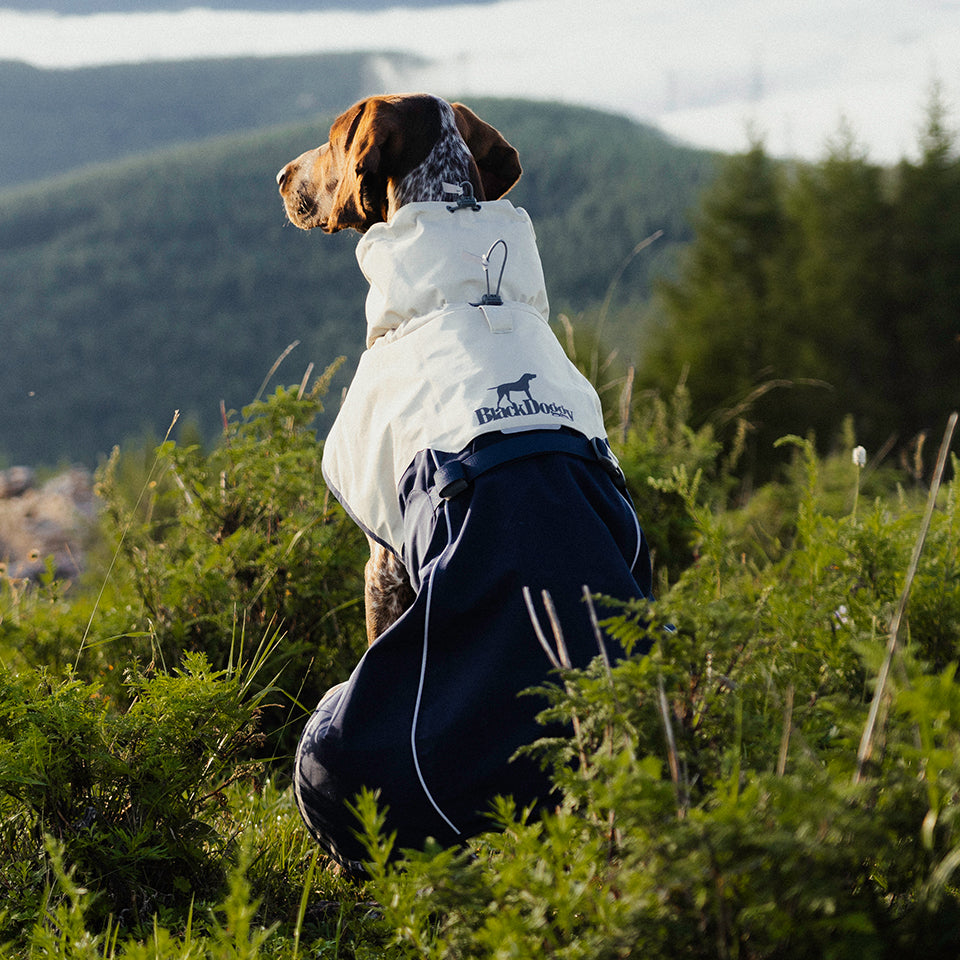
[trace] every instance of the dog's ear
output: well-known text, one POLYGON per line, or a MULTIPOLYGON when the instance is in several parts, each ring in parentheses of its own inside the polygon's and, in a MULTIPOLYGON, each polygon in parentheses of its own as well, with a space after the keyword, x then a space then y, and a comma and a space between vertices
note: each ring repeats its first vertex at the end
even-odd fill
POLYGON ((494 127, 482 120, 462 103, 452 103, 457 127, 477 164, 484 195, 482 199, 495 200, 503 196, 520 178, 522 171, 518 153, 494 127))
POLYGON ((341 116, 331 128, 331 145, 338 136, 343 140, 340 148, 343 152, 342 171, 327 223, 329 233, 352 227, 362 233, 375 223, 385 220, 387 213, 387 178, 383 170, 384 157, 389 151, 389 144, 397 134, 397 117, 387 105, 367 100, 341 116))

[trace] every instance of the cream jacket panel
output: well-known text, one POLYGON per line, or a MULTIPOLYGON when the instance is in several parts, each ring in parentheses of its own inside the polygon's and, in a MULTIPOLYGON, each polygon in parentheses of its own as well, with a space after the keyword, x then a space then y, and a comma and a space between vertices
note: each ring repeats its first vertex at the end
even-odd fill
MULTIPOLYGON (((369 342, 323 450, 323 474, 332 491, 367 532, 399 554, 403 546, 403 524, 397 493, 399 481, 418 453, 428 450, 457 454, 475 437, 486 432, 571 427, 589 438, 605 436, 599 399, 589 383, 570 362, 546 320, 547 302, 532 226, 527 215, 504 200, 482 205, 481 211, 461 210, 451 214, 443 203, 413 204, 402 208, 390 223, 372 227, 358 245, 358 259, 371 284, 367 305, 369 342), (482 267, 476 258, 502 237, 509 250, 501 288, 503 306, 474 307, 486 289, 482 267)), ((492 255, 491 287, 496 288, 500 257, 492 255)))

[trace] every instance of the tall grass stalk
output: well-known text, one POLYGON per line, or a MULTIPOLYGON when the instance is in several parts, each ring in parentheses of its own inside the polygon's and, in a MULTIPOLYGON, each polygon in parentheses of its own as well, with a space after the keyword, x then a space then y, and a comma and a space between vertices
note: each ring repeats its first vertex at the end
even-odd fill
POLYGON ((298 960, 301 935, 309 896, 312 890, 314 876, 319 854, 319 848, 315 848, 304 881, 299 904, 293 940, 292 960, 298 960))
MULTIPOLYGON (((74 666, 76 671, 88 637, 108 583, 126 537, 135 516, 146 493, 149 488, 161 458, 163 448, 162 443, 157 452, 149 471, 142 485, 136 502, 124 526, 108 567, 101 584, 78 648, 74 666)), ((163 444, 167 441, 179 417, 180 412, 178 408, 175 412, 164 436, 163 444)))
POLYGON ((658 230, 639 242, 622 261, 607 288, 600 310, 597 323, 595 344, 591 364, 591 377, 594 384, 599 374, 599 359, 600 339, 612 301, 614 292, 628 266, 636 256, 663 236, 663 230, 658 230))
POLYGON ((295 340, 286 347, 276 359, 264 378, 256 394, 253 403, 259 402, 269 382, 274 374, 289 354, 300 344, 300 340, 295 340))
POLYGON ((883 698, 887 679, 899 642, 900 629, 935 507, 958 416, 955 412, 950 415, 941 445, 920 529, 916 539, 897 607, 891 622, 885 656, 879 672, 873 698, 859 747, 853 780, 855 784, 860 782, 864 766, 870 756, 879 708, 883 698))

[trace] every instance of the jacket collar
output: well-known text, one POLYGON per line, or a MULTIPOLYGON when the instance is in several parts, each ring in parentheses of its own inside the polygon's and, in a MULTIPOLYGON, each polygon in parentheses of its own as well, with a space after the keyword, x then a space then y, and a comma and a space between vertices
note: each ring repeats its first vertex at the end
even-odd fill
MULTIPOLYGON (((482 259, 499 239, 506 243, 507 253, 500 290, 504 303, 517 302, 531 306, 547 320, 549 309, 534 230, 528 214, 505 199, 480 203, 480 210, 458 209, 442 202, 421 202, 403 205, 389 221, 372 226, 357 245, 357 260, 370 285, 366 303, 367 347, 384 337, 389 340, 404 334, 412 322, 454 306, 479 302, 488 288, 482 259)), ((503 247, 492 257, 497 265, 490 272, 496 282, 503 247)))

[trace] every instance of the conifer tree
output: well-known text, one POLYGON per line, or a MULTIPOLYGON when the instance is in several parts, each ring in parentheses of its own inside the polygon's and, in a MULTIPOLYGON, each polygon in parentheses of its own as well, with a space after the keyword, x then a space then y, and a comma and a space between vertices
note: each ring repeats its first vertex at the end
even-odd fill
POLYGON ((713 421, 720 437, 732 437, 747 425, 746 457, 742 465, 752 474, 757 468, 762 475, 773 458, 773 443, 780 435, 797 431, 797 405, 807 402, 806 394, 819 388, 795 379, 798 374, 807 380, 817 365, 812 361, 796 366, 810 340, 796 308, 796 278, 792 265, 796 235, 785 204, 787 185, 784 166, 769 156, 758 141, 746 153, 730 157, 704 195, 695 222, 696 237, 681 264, 678 279, 658 288, 669 318, 661 338, 651 352, 642 376, 668 390, 685 377, 695 419, 713 421))
POLYGON ((939 433, 949 413, 960 403, 960 207, 960 163, 953 134, 947 126, 945 105, 935 89, 928 109, 926 127, 921 136, 919 162, 902 161, 897 169, 898 183, 894 237, 895 269, 891 277, 897 314, 890 333, 886 390, 900 412, 898 425, 903 443, 922 430, 939 433))
POLYGON ((869 162, 845 128, 822 163, 791 166, 770 159, 760 144, 728 160, 703 198, 695 224, 696 234, 674 281, 659 288, 668 320, 640 375, 666 391, 685 375, 695 421, 711 420, 721 426, 743 417, 752 428, 747 450, 762 476, 775 458, 773 442, 783 434, 814 432, 821 447, 830 446, 847 415, 853 415, 857 440, 875 451, 889 440, 904 449, 921 430, 937 434, 960 401, 960 163, 939 94, 933 94, 917 162, 903 160, 893 172, 869 162))
POLYGON ((791 358, 783 376, 815 378, 826 383, 830 389, 808 393, 797 410, 803 417, 794 430, 815 429, 823 442, 830 442, 843 414, 853 414, 857 437, 874 448, 885 439, 894 410, 884 388, 885 368, 889 354, 888 336, 890 307, 888 293, 890 205, 884 191, 883 170, 866 159, 848 128, 842 127, 824 162, 800 168, 786 199, 795 238, 788 269, 795 281, 795 296, 784 303, 786 332, 792 343, 791 358))
POLYGON ((777 320, 771 313, 771 288, 775 259, 784 242, 786 226, 781 196, 779 168, 758 142, 747 153, 730 158, 705 194, 695 223, 696 239, 682 263, 679 279, 660 286, 670 322, 662 341, 655 347, 653 364, 663 382, 675 382, 686 371, 694 408, 702 413, 723 411, 735 405, 772 371, 772 340, 768 333, 777 320))

